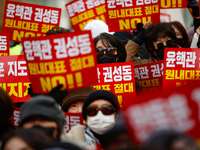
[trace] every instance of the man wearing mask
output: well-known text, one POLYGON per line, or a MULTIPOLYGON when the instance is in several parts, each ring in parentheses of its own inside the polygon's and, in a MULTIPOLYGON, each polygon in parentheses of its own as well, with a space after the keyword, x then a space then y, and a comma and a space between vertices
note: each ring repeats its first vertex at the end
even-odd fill
POLYGON ((56 140, 60 140, 60 136, 63 130, 64 124, 64 115, 59 106, 55 100, 55 99, 50 96, 44 95, 38 95, 29 101, 23 104, 21 108, 20 119, 20 123, 19 127, 26 129, 33 128, 35 128, 45 133, 53 139, 56 140))

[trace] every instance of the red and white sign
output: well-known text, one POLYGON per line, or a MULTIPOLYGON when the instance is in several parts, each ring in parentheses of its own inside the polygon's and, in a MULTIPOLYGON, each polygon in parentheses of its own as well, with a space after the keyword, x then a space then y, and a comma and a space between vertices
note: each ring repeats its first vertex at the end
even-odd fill
POLYGON ((200 82, 200 54, 199 49, 185 48, 166 48, 165 51, 164 67, 163 84, 163 88, 170 87, 174 87, 186 84, 187 81, 200 82))
POLYGON ((126 119, 130 134, 137 143, 142 143, 153 133, 160 130, 167 130, 165 129, 174 130, 183 133, 189 134, 196 139, 200 139, 199 129, 200 127, 200 83, 196 83, 192 84, 185 85, 177 88, 170 88, 167 90, 160 92, 153 92, 146 95, 139 95, 132 105, 125 111, 124 110, 124 115, 126 119))
MULTIPOLYGON (((160 0, 160 9, 165 9, 180 8, 187 8, 187 5, 190 3, 186 0, 160 0)), ((150 1, 148 0, 143 0, 146 1, 150 1)))
POLYGON ((143 0, 124 0, 126 1, 120 0, 106 0, 107 18, 107 23, 109 27, 109 31, 112 32, 114 32, 122 30, 131 30, 136 29, 137 22, 138 23, 144 23, 148 21, 153 22, 160 22, 160 13, 159 0, 143 0))
POLYGON ((171 15, 163 13, 160 13, 160 22, 171 22, 171 15))
POLYGON ((30 82, 27 71, 26 63, 25 59, 23 55, 17 55, 15 56, 7 56, 1 57, 0 64, 0 87, 2 87, 11 97, 14 102, 23 102, 27 101, 30 97, 27 92, 27 88, 29 87, 30 82))
POLYGON ((10 41, 12 41, 21 42, 22 38, 26 37, 36 37, 45 36, 47 31, 51 29, 55 26, 59 26, 61 13, 61 8, 50 7, 25 3, 10 1, 6 0, 5 7, 3 24, 2 28, 2 32, 8 32, 10 36, 9 35, 10 41))
POLYGON ((64 127, 67 133, 68 132, 75 126, 78 125, 83 125, 83 122, 82 113, 72 113, 64 112, 65 118, 65 123, 64 127))
POLYGON ((100 82, 96 85, 94 85, 94 89, 97 90, 101 89, 110 91, 111 92, 117 97, 121 108, 123 109, 127 107, 131 101, 133 101, 136 96, 135 82, 134 71, 134 66, 133 62, 127 62, 125 63, 113 63, 99 64, 97 69, 98 75, 98 82, 100 82))
POLYGON ((74 0, 66 4, 66 9, 70 18, 71 23, 74 30, 77 31, 82 31, 85 25, 90 21, 95 19, 96 20, 101 20, 105 22, 106 24, 106 19, 105 14, 106 16, 105 0, 94 0, 96 1, 90 0, 74 0))
POLYGON ((0 56, 8 56, 9 54, 9 34, 7 33, 0 33, 0 56))
POLYGON ((20 110, 22 110, 18 107, 15 107, 14 112, 13 110, 13 115, 11 117, 11 123, 16 129, 19 125, 20 123, 20 110))
POLYGON ((153 90, 157 90, 162 88, 162 84, 163 70, 163 61, 159 61, 151 63, 150 63, 139 65, 134 66, 135 79, 138 81, 142 88, 142 91, 153 90))
POLYGON ((22 42, 24 54, 26 57, 27 65, 32 87, 34 93, 49 93, 51 89, 55 87, 60 84, 64 84, 63 89, 73 90, 89 86, 98 83, 97 77, 96 64, 97 64, 96 55, 93 42, 91 35, 91 31, 82 31, 80 32, 67 33, 51 35, 44 37, 24 39, 22 42))

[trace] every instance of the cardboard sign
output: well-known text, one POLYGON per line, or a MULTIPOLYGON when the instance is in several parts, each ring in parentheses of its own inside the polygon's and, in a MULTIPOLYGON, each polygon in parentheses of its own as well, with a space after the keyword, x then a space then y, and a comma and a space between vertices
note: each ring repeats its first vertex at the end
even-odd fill
POLYGON ((163 61, 160 61, 156 62, 150 63, 139 65, 134 66, 135 79, 138 81, 142 88, 142 91, 153 90, 157 90, 162 88, 162 84, 163 70, 163 61))
POLYGON ((134 70, 134 66, 133 62, 127 62, 125 63, 115 63, 99 64, 97 69, 98 75, 98 85, 94 85, 94 89, 97 90, 101 89, 110 91, 111 92, 117 97, 121 108, 123 109, 127 107, 131 101, 133 101, 136 95, 135 83, 134 70))
POLYGON ((82 113, 72 113, 64 112, 65 118, 65 123, 64 127, 67 133, 68 132, 75 126, 78 125, 83 125, 83 122, 82 113))
POLYGON ((0 56, 8 56, 9 54, 9 34, 7 33, 0 33, 0 56))
POLYGON ((105 22, 106 24, 106 19, 105 14, 106 16, 105 0, 97 0, 93 1, 89 0, 74 0, 66 4, 66 9, 70 18, 71 23, 74 30, 77 31, 82 31, 85 25, 90 21, 95 19, 96 20, 101 20, 105 22))
POLYGON ((170 87, 174 87, 186 84, 187 81, 200 82, 200 59, 199 61, 200 56, 199 49, 185 48, 166 48, 164 52, 165 52, 164 63, 163 88, 170 87))
POLYGON ((96 55, 91 35, 91 31, 80 31, 82 32, 77 32, 61 34, 57 34, 49 36, 44 37, 24 39, 22 43, 25 56, 26 56, 27 66, 32 87, 34 93, 49 93, 51 89, 55 87, 60 84, 64 84, 63 89, 73 90, 89 86, 97 83, 96 59, 96 55))
MULTIPOLYGON (((82 113, 70 113, 64 112, 65 122, 64 127, 67 133, 68 132, 72 129, 71 128, 77 125, 83 125, 83 122, 82 113)), ((19 126, 20 122, 20 113, 21 109, 17 107, 15 107, 13 114, 11 117, 11 124, 15 126, 17 128, 19 126)))
POLYGON ((163 13, 160 13, 160 22, 171 22, 171 15, 163 13))
MULTIPOLYGON (((160 0, 160 9, 165 9, 180 8, 187 8, 187 4, 188 4, 190 3, 186 0, 160 0)), ((150 0, 145 0, 148 1, 150 0)))
POLYGON ((183 133, 189 134, 196 139, 200 139, 199 129, 200 125, 200 86, 199 82, 194 84, 190 84, 176 88, 170 88, 167 90, 160 92, 153 92, 146 95, 142 95, 137 97, 133 104, 125 111, 124 110, 124 115, 128 124, 130 136, 131 134, 135 141, 135 142, 139 143, 143 142, 153 133, 160 130, 167 130, 165 129, 174 130, 183 133))
POLYGON ((14 56, 7 56, 1 57, 0 62, 0 87, 7 91, 7 92, 11 97, 14 102, 23 102, 27 101, 30 97, 27 92, 27 88, 29 87, 30 82, 27 71, 26 63, 25 59, 23 55, 18 55, 14 56))
POLYGON ((20 110, 22 110, 18 107, 15 107, 13 113, 13 115, 11 117, 11 124, 16 128, 19 126, 20 122, 20 110))
POLYGON ((107 18, 107 23, 109 27, 109 31, 112 32, 114 32, 122 30, 129 30, 136 29, 137 22, 138 23, 144 23, 148 21, 155 22, 160 22, 160 14, 159 1, 157 0, 143 0, 130 0, 124 1, 120 0, 106 0, 107 18))
POLYGON ((3 24, 2 29, 3 32, 7 32, 11 35, 9 37, 11 42, 12 41, 21 42, 22 38, 26 37, 36 37, 45 36, 47 31, 51 29, 55 26, 59 26, 61 13, 61 9, 60 8, 50 7, 39 5, 30 4, 18 2, 10 1, 6 0, 5 7, 3 24))

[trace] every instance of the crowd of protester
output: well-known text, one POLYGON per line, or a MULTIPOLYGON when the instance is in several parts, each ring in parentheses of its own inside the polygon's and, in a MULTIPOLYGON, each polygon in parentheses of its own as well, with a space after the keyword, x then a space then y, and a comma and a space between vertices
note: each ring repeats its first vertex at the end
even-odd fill
MULTIPOLYGON (((190 137, 174 131, 168 131, 166 130, 153 133, 143 144, 137 145, 130 137, 129 132, 119 106, 118 100, 114 94, 108 91, 102 90, 94 91, 93 86, 88 87, 72 91, 61 90, 63 85, 59 85, 51 90, 46 96, 38 93, 33 93, 31 86, 28 89, 28 94, 32 97, 29 101, 22 104, 14 104, 7 92, 0 88, 0 140, 1 150, 33 150, 40 149, 46 150, 50 149, 61 150, 78 150, 101 149, 115 150, 120 149, 128 150, 129 149, 134 149, 173 150, 197 150, 198 148, 194 140, 190 137), (81 113, 84 120, 84 125, 78 125, 74 127, 67 133, 64 128, 64 124, 65 120, 63 112, 74 113, 81 113), (10 118, 13 113, 14 107, 21 107, 20 118, 20 123, 17 129, 10 123, 10 118)), ((84 30, 91 30, 95 45, 98 64, 125 62, 134 62, 135 65, 159 61, 164 59, 164 49, 168 47, 185 48, 199 48, 200 44, 199 35, 200 35, 198 3, 194 0, 190 0, 190 4, 188 6, 192 11, 194 18, 194 26, 195 34, 190 42, 187 32, 181 23, 177 21, 166 23, 158 23, 146 22, 145 24, 137 23, 137 30, 132 33, 126 31, 109 33, 107 25, 103 21, 97 20, 89 22, 84 28, 84 30)), ((48 31, 46 35, 65 33, 73 31, 59 27, 55 27, 48 31)), ((140 84, 135 79, 135 83, 137 92, 141 90, 140 84)))

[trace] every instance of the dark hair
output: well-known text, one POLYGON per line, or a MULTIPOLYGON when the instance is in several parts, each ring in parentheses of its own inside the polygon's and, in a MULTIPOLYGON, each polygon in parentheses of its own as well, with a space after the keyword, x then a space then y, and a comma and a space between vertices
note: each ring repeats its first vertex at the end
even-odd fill
POLYGON ((95 48, 97 43, 100 39, 101 40, 104 46, 108 46, 110 44, 114 47, 118 48, 117 49, 117 51, 119 58, 120 59, 116 62, 125 62, 126 58, 126 52, 124 43, 121 41, 116 37, 110 34, 106 33, 102 33, 94 39, 95 48))
POLYGON ((46 32, 46 35, 49 35, 63 33, 67 33, 71 31, 69 29, 61 28, 63 27, 54 26, 52 29, 46 32))
POLYGON ((177 21, 174 21, 170 23, 172 26, 176 27, 183 37, 183 43, 185 48, 186 48, 190 47, 189 38, 185 29, 181 23, 177 21))
POLYGON ((4 150, 5 146, 9 140, 10 140, 15 137, 17 137, 23 140, 28 145, 34 149, 38 149, 41 145, 49 142, 52 142, 52 139, 43 133, 36 129, 24 129, 20 128, 15 130, 14 130, 8 133, 4 138, 1 146, 1 150, 4 150))
POLYGON ((14 109, 14 104, 11 98, 8 94, 4 89, 0 87, 0 124, 4 123, 5 122, 12 116, 14 109))
POLYGON ((145 36, 145 43, 146 47, 151 54, 155 53, 154 52, 154 47, 153 42, 156 42, 159 37, 164 37, 169 36, 175 43, 176 41, 176 36, 175 32, 170 23, 159 23, 157 24, 153 23, 146 29, 145 36))

